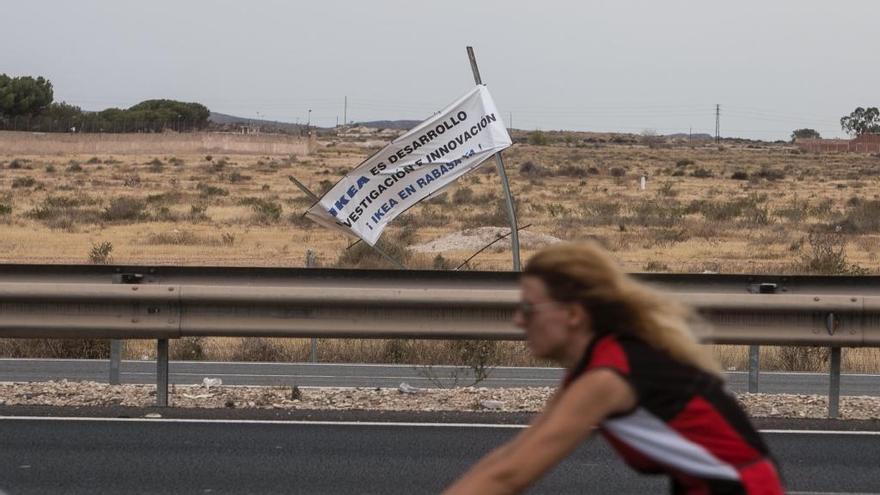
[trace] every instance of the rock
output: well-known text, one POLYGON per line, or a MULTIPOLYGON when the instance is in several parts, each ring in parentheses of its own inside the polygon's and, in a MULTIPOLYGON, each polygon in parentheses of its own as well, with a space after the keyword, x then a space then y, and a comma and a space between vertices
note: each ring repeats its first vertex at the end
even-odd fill
POLYGON ((503 402, 498 400, 486 399, 488 400, 481 400, 479 404, 482 408, 492 410, 499 410, 503 408, 503 402))
POLYGON ((408 394, 413 395, 418 394, 423 392, 423 389, 416 387, 412 386, 405 382, 403 382, 398 386, 398 391, 403 394, 408 394))
POLYGON ((202 379, 202 385, 206 388, 214 387, 218 387, 222 385, 222 379, 218 378, 214 378, 206 377, 202 379))

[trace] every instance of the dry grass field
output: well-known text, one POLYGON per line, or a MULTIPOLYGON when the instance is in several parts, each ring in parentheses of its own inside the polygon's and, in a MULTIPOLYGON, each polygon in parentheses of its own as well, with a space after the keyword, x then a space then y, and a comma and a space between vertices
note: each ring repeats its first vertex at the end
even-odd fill
MULTIPOLYGON (((657 143, 611 144, 556 136, 549 145, 516 144, 504 154, 521 225, 531 225, 526 232, 568 240, 593 238, 609 249, 628 271, 767 273, 880 274, 880 156, 863 154, 813 154, 786 145, 657 143), (640 190, 639 179, 647 176, 647 189, 640 190)), ((360 246, 346 250, 352 239, 316 226, 301 216, 310 201, 286 178, 292 174, 319 194, 373 151, 350 143, 325 141, 319 151, 309 156, 168 156, 164 155, 62 156, 0 156, 0 263, 106 263, 281 266, 304 266, 308 249, 315 253, 320 266, 385 267, 385 262, 360 246)), ((482 227, 506 225, 499 180, 490 162, 436 198, 415 207, 397 219, 380 242, 408 267, 446 269, 456 266, 477 249, 407 250, 448 235, 482 227)), ((448 362, 462 362, 455 344, 323 342, 321 360, 404 361, 427 355, 448 362)), ((308 356, 307 341, 235 341, 176 343, 183 357, 196 346, 203 357, 247 359, 245 355, 300 360, 308 356)), ((468 269, 509 269, 509 244, 503 240, 470 262, 468 269)), ((854 370, 879 371, 873 351, 846 351, 844 366, 854 370)), ((519 344, 505 344, 494 350, 503 364, 530 364, 519 344)), ((743 368, 746 353, 738 347, 717 350, 725 367, 743 368)), ((769 367, 792 367, 774 349, 763 353, 769 367)), ((523 247, 524 259, 544 244, 546 237, 534 235, 523 247)), ((131 344, 127 355, 134 358, 152 352, 147 345, 131 344)), ((27 353, 22 343, 8 343, 6 354, 27 353)), ((814 368, 822 366, 821 356, 812 358, 814 368)))

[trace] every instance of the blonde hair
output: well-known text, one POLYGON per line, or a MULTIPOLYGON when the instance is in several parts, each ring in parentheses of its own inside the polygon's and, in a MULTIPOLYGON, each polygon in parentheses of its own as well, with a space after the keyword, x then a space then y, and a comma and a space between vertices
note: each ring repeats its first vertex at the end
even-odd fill
POLYGON ((523 272, 523 276, 533 276, 542 280, 547 287, 549 295, 557 301, 579 303, 590 313, 594 333, 601 334, 609 333, 634 335, 651 346, 666 353, 676 360, 720 376, 719 366, 706 350, 700 347, 690 329, 688 322, 694 315, 687 307, 636 281, 621 270, 605 251, 593 242, 555 244, 540 251, 530 259, 523 272))

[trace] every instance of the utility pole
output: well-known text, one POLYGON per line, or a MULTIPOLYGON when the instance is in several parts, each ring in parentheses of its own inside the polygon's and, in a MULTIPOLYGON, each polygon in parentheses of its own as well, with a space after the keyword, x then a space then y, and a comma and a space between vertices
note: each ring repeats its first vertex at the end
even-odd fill
POLYGON ((720 104, 716 104, 716 112, 715 135, 715 141, 716 143, 720 142, 720 104))
POLYGON ((512 112, 509 112, 509 128, 512 129, 513 129, 513 119, 512 112))
POLYGON ((344 111, 343 126, 346 126, 348 121, 347 118, 347 96, 345 96, 344 99, 344 111))

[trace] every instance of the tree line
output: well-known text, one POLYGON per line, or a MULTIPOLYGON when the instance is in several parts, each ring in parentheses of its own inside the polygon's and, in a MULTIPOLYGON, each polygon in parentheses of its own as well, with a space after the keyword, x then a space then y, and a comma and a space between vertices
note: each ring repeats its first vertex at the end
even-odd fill
POLYGON ((157 132, 172 130, 182 132, 208 128, 209 109, 202 104, 163 99, 146 100, 126 109, 110 108, 98 112, 84 111, 79 107, 62 102, 55 102, 52 82, 42 77, 12 77, 0 73, 0 129, 48 132, 157 132))

